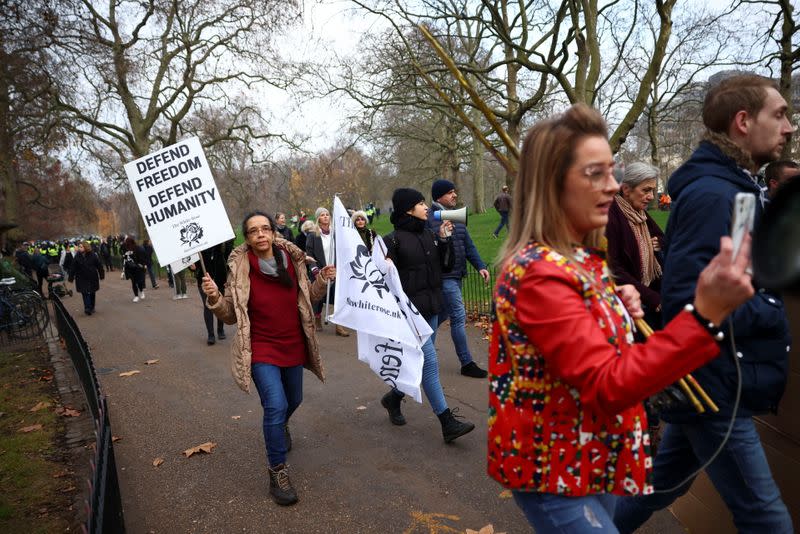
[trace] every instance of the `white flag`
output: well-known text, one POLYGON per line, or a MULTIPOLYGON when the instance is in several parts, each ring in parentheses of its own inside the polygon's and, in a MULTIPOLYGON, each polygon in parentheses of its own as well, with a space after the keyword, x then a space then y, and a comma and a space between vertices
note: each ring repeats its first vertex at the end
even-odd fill
POLYGON ((371 368, 385 383, 410 395, 421 403, 420 383, 422 375, 423 355, 420 347, 433 332, 423 319, 424 328, 417 325, 413 318, 414 314, 419 315, 402 290, 397 272, 385 262, 383 243, 374 247, 374 253, 384 267, 381 271, 359 235, 339 198, 335 196, 333 220, 337 270, 334 312, 330 322, 357 330, 359 359, 369 364, 371 368))

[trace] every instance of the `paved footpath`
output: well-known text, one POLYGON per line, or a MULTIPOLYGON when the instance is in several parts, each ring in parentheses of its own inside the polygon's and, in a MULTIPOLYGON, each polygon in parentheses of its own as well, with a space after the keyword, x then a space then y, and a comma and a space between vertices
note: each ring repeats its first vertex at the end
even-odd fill
MULTIPOLYGON (((307 371, 304 375, 304 401, 290 422, 294 446, 289 456, 290 471, 301 500, 295 507, 279 507, 269 499, 262 429, 262 414, 257 393, 246 395, 234 383, 229 370, 229 355, 235 327, 225 327, 229 339, 207 347, 199 292, 191 279, 189 299, 174 301, 165 280, 158 290, 146 290, 146 299, 134 304, 129 282, 120 280, 118 272, 108 273, 97 295, 97 312, 85 317, 79 295, 63 299, 91 348, 101 385, 108 396, 113 434, 121 438, 115 446, 127 530, 131 533, 405 533, 453 533, 494 525, 494 532, 523 533, 532 531, 511 498, 485 474, 487 386, 484 381, 460 376, 448 330, 441 328, 438 343, 442 382, 449 405, 476 424, 476 430, 450 445, 443 444, 439 423, 427 403, 404 402, 403 408, 409 422, 405 427, 393 427, 379 401, 386 388, 355 355, 355 337, 334 337, 332 324, 318 334, 327 378, 324 384, 307 371), (183 457, 182 451, 209 441, 216 443, 213 453, 183 457), (120 378, 119 374, 133 369, 141 373, 120 378), (159 467, 152 465, 156 457, 165 459, 159 467), (158 364, 144 365, 150 359, 159 359, 158 364)), ((667 511, 654 518, 642 532, 675 533, 684 531, 667 511)), ((476 328, 469 327, 470 342, 477 361, 485 367, 488 347, 476 328)))

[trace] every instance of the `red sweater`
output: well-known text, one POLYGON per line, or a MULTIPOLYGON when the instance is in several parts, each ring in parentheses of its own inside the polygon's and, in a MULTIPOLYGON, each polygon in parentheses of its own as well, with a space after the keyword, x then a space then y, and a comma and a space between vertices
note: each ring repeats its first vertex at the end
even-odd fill
POLYGON ((261 273, 257 258, 252 251, 248 250, 250 289, 248 304, 252 353, 252 363, 266 363, 282 367, 290 367, 305 364, 306 349, 297 302, 298 296, 297 277, 292 261, 285 256, 288 272, 293 284, 289 287, 282 285, 277 279, 261 273))
POLYGON ((496 314, 490 351, 490 376, 488 450, 488 473, 503 485, 515 489, 572 496, 606 493, 629 495, 652 493, 650 445, 645 412, 641 401, 718 355, 719 349, 713 338, 688 312, 683 312, 643 344, 632 344, 631 324, 617 296, 603 257, 594 250, 577 249, 578 265, 544 246, 531 242, 505 265, 498 279, 495 296, 496 314))

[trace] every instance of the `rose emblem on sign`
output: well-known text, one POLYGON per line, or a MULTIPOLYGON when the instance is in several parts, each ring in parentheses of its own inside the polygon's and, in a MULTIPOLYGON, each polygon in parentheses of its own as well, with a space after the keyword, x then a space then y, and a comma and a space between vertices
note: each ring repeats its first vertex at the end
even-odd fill
POLYGON ((190 246, 193 244, 199 244, 200 240, 203 236, 203 228, 199 224, 195 223, 191 223, 183 227, 180 231, 180 236, 181 242, 185 245, 190 246))

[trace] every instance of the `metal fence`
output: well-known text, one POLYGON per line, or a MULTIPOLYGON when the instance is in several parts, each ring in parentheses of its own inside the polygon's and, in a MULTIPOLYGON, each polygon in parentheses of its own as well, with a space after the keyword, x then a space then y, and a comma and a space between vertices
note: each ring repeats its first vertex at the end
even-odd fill
POLYGON ((487 267, 490 274, 490 279, 488 285, 480 275, 470 264, 467 268, 467 274, 462 283, 462 294, 467 314, 487 315, 491 315, 492 309, 492 301, 495 282, 495 270, 493 266, 487 267))
POLYGON ((85 527, 88 533, 124 533, 124 522, 119 485, 113 448, 111 430, 106 399, 99 386, 89 348, 74 320, 56 295, 51 295, 55 312, 55 324, 80 380, 94 423, 96 439, 92 464, 92 478, 89 482, 90 488, 90 500, 87 504, 88 510, 88 518, 85 527))

